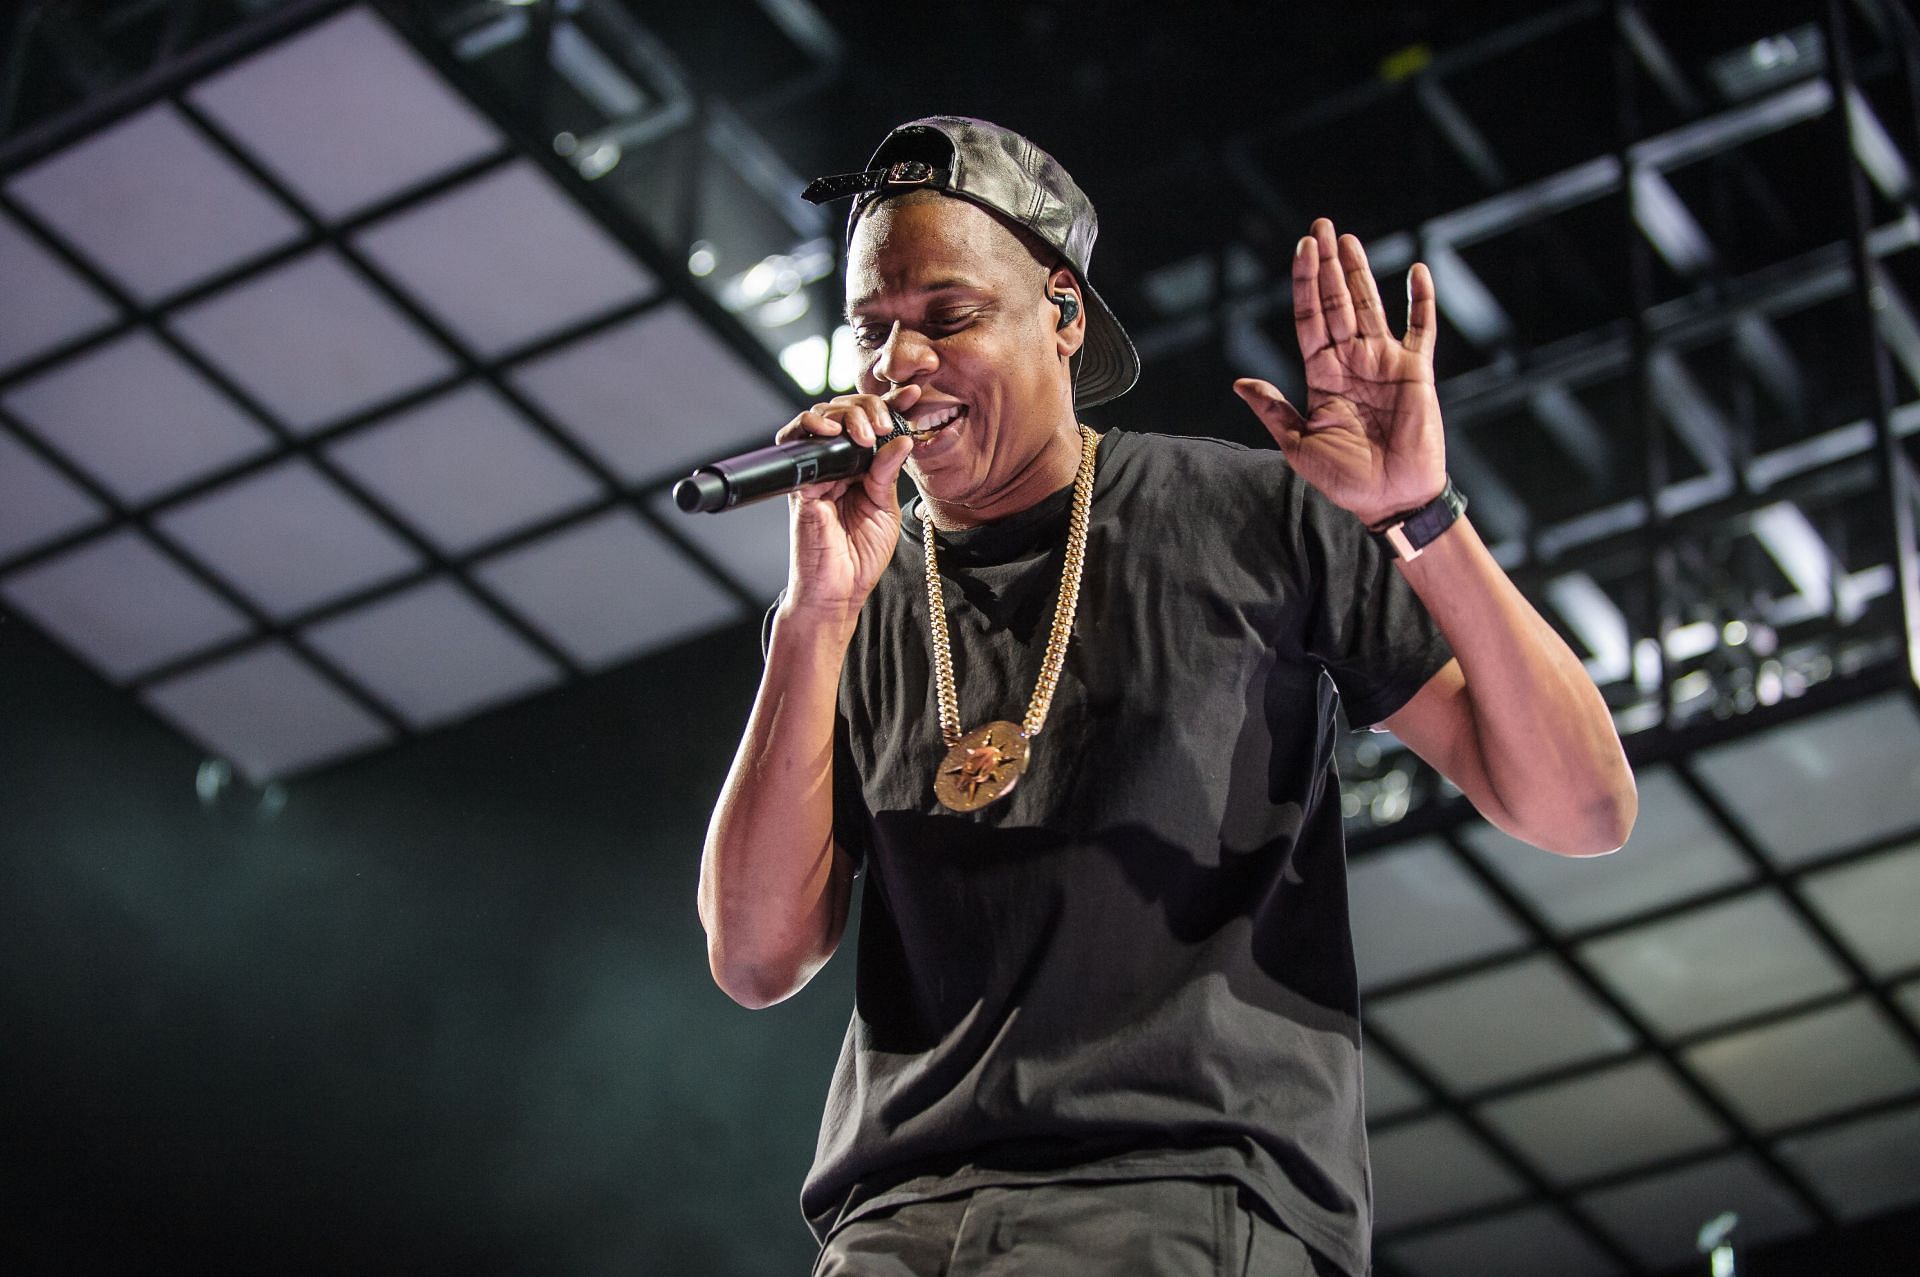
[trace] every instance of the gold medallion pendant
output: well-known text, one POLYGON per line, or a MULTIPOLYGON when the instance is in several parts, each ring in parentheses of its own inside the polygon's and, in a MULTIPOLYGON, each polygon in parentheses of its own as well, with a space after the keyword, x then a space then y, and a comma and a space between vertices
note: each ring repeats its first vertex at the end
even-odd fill
POLYGON ((1028 766, 1028 741, 1016 724, 996 720, 966 734, 949 750, 936 773, 935 794, 943 805, 955 811, 974 811, 1010 793, 1028 766))
POLYGON ((996 720, 962 735, 953 669, 951 645, 937 560, 936 537, 929 517, 923 518, 925 566, 935 684, 942 737, 949 749, 935 772, 934 793, 942 805, 953 811, 972 812, 1009 794, 1028 767, 1030 743, 1043 727, 1064 662, 1073 622, 1087 545, 1098 436, 1084 424, 1080 425, 1081 456, 1074 483, 1064 569, 1053 622, 1034 693, 1021 724, 996 720))

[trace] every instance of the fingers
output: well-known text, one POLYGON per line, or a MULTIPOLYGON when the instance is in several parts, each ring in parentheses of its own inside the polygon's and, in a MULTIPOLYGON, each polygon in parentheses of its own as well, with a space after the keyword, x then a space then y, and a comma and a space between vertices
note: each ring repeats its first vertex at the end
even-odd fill
POLYGON ((1380 292, 1362 245, 1356 235, 1340 235, 1338 242, 1339 259, 1344 273, 1344 282, 1351 297, 1358 332, 1369 338, 1391 339, 1380 292))
POLYGON ((891 439, 878 451, 872 464, 862 477, 866 496, 875 506, 890 511, 898 506, 898 476, 913 448, 913 439, 905 435, 891 439))
POLYGON ((1296 333, 1302 358, 1309 358, 1332 343, 1322 308, 1318 284, 1319 256, 1317 241, 1312 235, 1301 238, 1297 245, 1292 267, 1292 282, 1296 333))
POLYGON ((1431 274, 1426 265, 1417 261, 1408 273, 1408 321, 1404 344, 1407 349, 1430 359, 1434 351, 1437 327, 1436 310, 1436 292, 1431 274))
POLYGON ((1232 383, 1235 392, 1255 413, 1285 452, 1302 436, 1305 426, 1304 418, 1274 385, 1264 380, 1252 378, 1241 378, 1232 383))
POLYGON ((1320 309, 1325 318, 1329 338, 1336 344, 1351 340, 1357 331, 1354 308, 1342 265, 1334 227, 1330 219, 1320 218, 1313 223, 1311 233, 1315 243, 1317 258, 1316 284, 1320 309))
MULTIPOLYGON (((808 435, 832 437, 844 433, 856 443, 864 447, 873 448, 894 429, 887 401, 878 396, 863 394, 850 394, 816 405, 795 417, 775 434, 776 443, 787 443, 808 435)), ((908 396, 902 406, 910 406, 914 399, 908 396)))

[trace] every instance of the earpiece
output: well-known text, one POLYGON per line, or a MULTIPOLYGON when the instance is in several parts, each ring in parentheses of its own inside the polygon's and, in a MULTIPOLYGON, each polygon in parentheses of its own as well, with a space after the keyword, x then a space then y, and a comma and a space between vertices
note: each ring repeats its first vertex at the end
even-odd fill
POLYGON ((1050 294, 1050 299, 1060 310, 1061 316, 1056 328, 1063 329, 1072 323, 1079 313, 1079 305, 1077 300, 1072 294, 1064 293, 1050 294))

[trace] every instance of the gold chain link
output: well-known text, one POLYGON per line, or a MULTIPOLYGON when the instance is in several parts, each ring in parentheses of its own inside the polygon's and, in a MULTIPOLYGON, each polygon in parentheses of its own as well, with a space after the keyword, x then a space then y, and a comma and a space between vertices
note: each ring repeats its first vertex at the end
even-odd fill
MULTIPOLYGON (((1033 696, 1020 728, 1022 737, 1036 737, 1043 727, 1063 666, 1077 604, 1089 527, 1098 437, 1087 425, 1079 424, 1082 450, 1073 488, 1069 533, 1063 575, 1050 635, 1033 696)), ((930 512, 923 509, 922 522, 931 637, 941 733, 950 750, 962 738, 949 634, 930 512)))

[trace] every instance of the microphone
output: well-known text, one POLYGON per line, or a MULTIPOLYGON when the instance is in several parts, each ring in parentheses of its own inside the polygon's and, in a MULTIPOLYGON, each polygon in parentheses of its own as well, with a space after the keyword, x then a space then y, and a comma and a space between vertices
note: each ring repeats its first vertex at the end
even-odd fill
MULTIPOLYGON (((813 436, 756 450, 698 467, 690 476, 677 482, 671 491, 676 504, 684 513, 719 512, 768 497, 781 495, 810 484, 852 477, 867 472, 878 449, 862 447, 844 434, 837 436, 813 436)), ((921 436, 898 411, 887 405, 895 433, 880 441, 884 443, 899 434, 921 436)))
POLYGON ((780 495, 813 483, 856 476, 868 470, 877 451, 863 446, 844 436, 816 436, 764 448, 706 464, 675 484, 671 493, 676 504, 684 513, 720 512, 769 497, 780 495))

